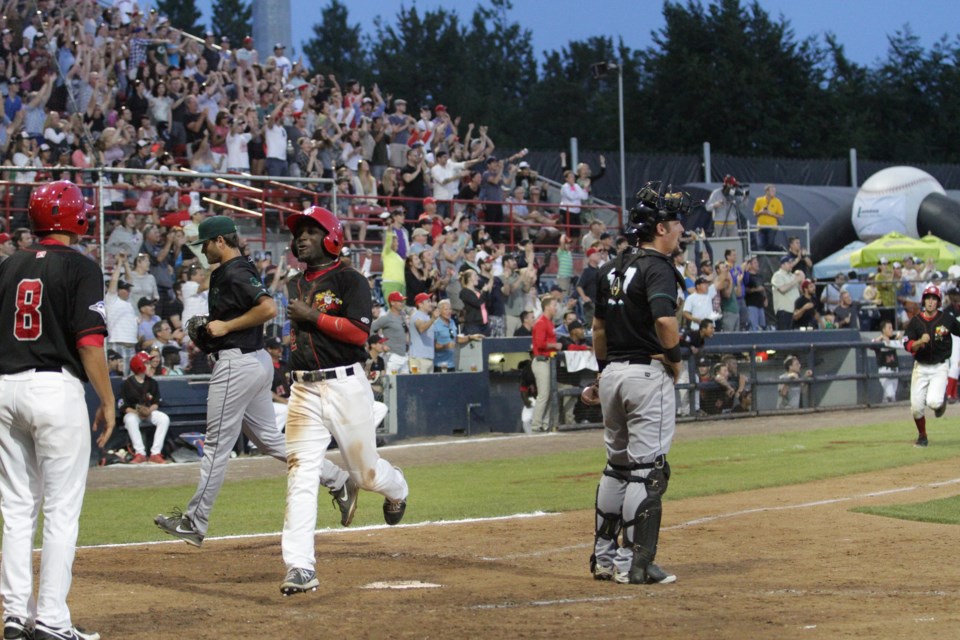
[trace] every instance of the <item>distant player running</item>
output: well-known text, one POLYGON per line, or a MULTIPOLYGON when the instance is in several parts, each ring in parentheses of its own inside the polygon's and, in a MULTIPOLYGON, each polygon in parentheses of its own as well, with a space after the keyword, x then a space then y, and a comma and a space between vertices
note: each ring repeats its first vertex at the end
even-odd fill
POLYGON ((927 407, 933 409, 935 417, 941 417, 946 409, 945 397, 952 344, 951 334, 960 336, 960 322, 939 310, 942 300, 940 288, 929 284, 924 290, 921 298, 922 310, 910 320, 905 331, 904 344, 906 349, 914 355, 915 361, 911 382, 911 409, 918 433, 915 446, 926 447, 928 442, 924 412, 927 407))

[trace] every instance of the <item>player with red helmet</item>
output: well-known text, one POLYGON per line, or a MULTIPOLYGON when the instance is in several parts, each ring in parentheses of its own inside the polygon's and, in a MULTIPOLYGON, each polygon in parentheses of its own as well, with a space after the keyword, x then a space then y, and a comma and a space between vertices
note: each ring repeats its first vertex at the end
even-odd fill
POLYGON ((924 412, 927 407, 933 409, 936 417, 941 417, 947 408, 945 396, 952 345, 951 334, 960 336, 960 324, 955 317, 941 312, 942 296, 940 287, 930 283, 923 291, 921 299, 922 310, 911 319, 904 331, 904 347, 914 355, 915 361, 911 382, 911 410, 918 432, 916 447, 927 447, 928 441, 924 412))
POLYGON ((98 265, 70 247, 88 230, 89 207, 77 185, 61 180, 34 189, 29 200, 28 214, 38 241, 0 263, 0 349, 5 355, 0 361, 0 508, 4 522, 0 590, 4 607, 4 638, 100 638, 75 629, 66 600, 72 580, 72 567, 91 449, 91 429, 83 383, 88 380, 101 401, 92 426, 104 425, 97 442, 102 447, 110 437, 115 420, 115 403, 103 347, 106 334, 102 273, 98 265), (41 507, 44 521, 38 596, 33 592, 32 545, 41 507))
POLYGON ((361 363, 367 359, 365 347, 370 330, 372 311, 370 289, 365 276, 339 261, 344 236, 339 220, 329 210, 316 206, 290 216, 286 223, 294 236, 292 251, 308 268, 288 283, 292 384, 286 427, 288 466, 287 506, 282 539, 282 553, 287 572, 280 588, 285 595, 317 589, 314 534, 317 512, 318 476, 331 436, 335 437, 350 475, 362 488, 385 495, 383 510, 387 524, 398 524, 405 513, 408 486, 401 471, 377 455, 373 393, 361 363))

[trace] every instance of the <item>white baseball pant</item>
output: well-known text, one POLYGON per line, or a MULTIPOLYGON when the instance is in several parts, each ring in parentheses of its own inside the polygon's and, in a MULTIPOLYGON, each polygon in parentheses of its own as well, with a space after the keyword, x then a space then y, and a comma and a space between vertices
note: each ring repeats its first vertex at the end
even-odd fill
POLYGON ((71 627, 72 622, 66 600, 72 581, 72 568, 91 449, 90 425, 82 382, 67 372, 38 372, 32 370, 0 376, 0 512, 3 518, 2 562, 0 566, 0 592, 3 602, 4 615, 29 620, 41 619, 47 625, 57 628, 71 627), (42 504, 44 520, 38 598, 33 598, 32 544, 42 504))
MULTIPOLYGON (((150 455, 160 454, 170 425, 170 418, 163 412, 157 410, 152 412, 148 418, 142 421, 152 423, 156 428, 150 451, 150 455)), ((145 456, 145 447, 140 430, 141 418, 137 413, 133 412, 124 413, 123 420, 124 426, 128 433, 135 452, 145 456)))
POLYGON ((941 407, 945 401, 945 396, 949 366, 949 361, 931 365, 915 362, 911 380, 911 407, 913 418, 918 419, 923 417, 925 408, 935 410, 941 407))
POLYGON ((376 444, 376 428, 373 392, 361 366, 355 365, 326 370, 337 373, 335 378, 318 382, 294 382, 289 400, 286 439, 288 474, 286 509, 281 549, 286 568, 315 568, 314 532, 316 528, 318 481, 321 466, 332 437, 336 438, 343 459, 352 479, 362 488, 382 495, 391 500, 406 499, 409 490, 403 474, 378 454, 376 444))

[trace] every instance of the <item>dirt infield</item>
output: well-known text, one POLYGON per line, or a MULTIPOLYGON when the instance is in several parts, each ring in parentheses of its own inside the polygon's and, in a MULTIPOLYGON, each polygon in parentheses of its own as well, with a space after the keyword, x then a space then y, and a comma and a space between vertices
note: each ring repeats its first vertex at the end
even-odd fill
MULTIPOLYGON (((659 562, 679 576, 676 585, 626 586, 595 582, 586 573, 592 535, 592 511, 445 525, 430 524, 321 533, 317 538, 319 591, 284 599, 277 590, 283 571, 277 535, 234 540, 208 540, 200 551, 180 542, 120 548, 83 549, 78 552, 71 601, 75 619, 111 638, 627 638, 960 638, 960 570, 955 527, 901 521, 850 512, 853 506, 930 500, 960 493, 960 468, 951 460, 786 487, 666 502, 659 562), (412 582, 430 588, 370 589, 374 582, 412 582)), ((904 408, 881 411, 822 415, 777 419, 777 430, 882 420, 903 418, 904 408)), ((444 448, 443 460, 497 458, 518 453, 516 443, 506 440, 444 448)), ((599 432, 532 439, 523 445, 523 456, 547 449, 598 446, 599 432)), ((750 420, 683 429, 681 438, 772 428, 750 420)), ((395 448, 389 459, 408 464, 440 454, 434 447, 395 448)), ((130 472, 90 474, 92 486, 121 485, 130 472)), ((251 468, 268 469, 280 464, 250 461, 251 468)))

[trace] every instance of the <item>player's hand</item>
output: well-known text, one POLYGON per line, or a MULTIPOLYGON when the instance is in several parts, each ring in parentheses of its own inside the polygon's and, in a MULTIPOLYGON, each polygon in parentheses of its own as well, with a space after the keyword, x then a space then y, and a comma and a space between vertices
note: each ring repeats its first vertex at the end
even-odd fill
POLYGON ((148 418, 152 412, 150 407, 146 405, 137 405, 136 410, 138 416, 142 419, 148 418))
POLYGON ((216 338, 227 335, 229 332, 227 325, 224 321, 214 320, 207 323, 206 331, 213 337, 216 338))
POLYGON ((930 342, 930 336, 928 333, 924 333, 918 341, 918 342, 922 344, 926 344, 930 342))
POLYGON ((101 405, 97 410, 91 427, 94 432, 99 430, 100 434, 97 438, 96 443, 98 447, 103 448, 111 437, 114 427, 116 421, 115 408, 111 403, 106 405, 101 405))
POLYGON ((288 317, 295 322, 308 322, 311 320, 313 310, 311 306, 300 300, 294 299, 289 302, 288 307, 288 317))

